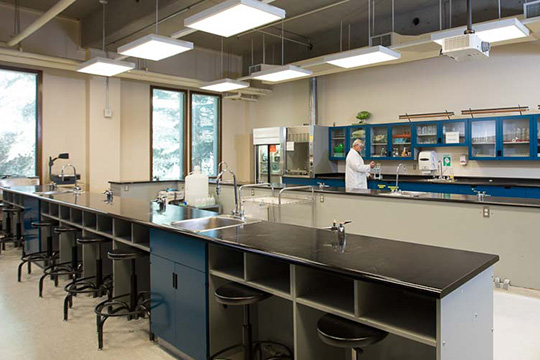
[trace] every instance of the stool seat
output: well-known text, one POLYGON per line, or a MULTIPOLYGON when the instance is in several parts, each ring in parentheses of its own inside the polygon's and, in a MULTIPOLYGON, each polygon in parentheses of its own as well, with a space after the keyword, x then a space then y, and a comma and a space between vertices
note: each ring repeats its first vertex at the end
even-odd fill
POLYGON ((102 237, 94 236, 83 236, 79 238, 77 238, 77 243, 81 245, 91 244, 98 243, 102 243, 111 241, 111 239, 102 237))
POLYGON ((320 318, 317 324, 317 329, 320 339, 329 345, 336 347, 361 349, 370 345, 372 345, 384 339, 388 334, 387 332, 377 329, 349 320, 331 314, 327 314, 320 318))
POLYGON ((108 257, 112 260, 130 260, 135 259, 144 254, 140 251, 129 249, 113 249, 108 252, 108 257))
POLYGON ((245 305, 249 305, 257 303, 271 296, 271 295, 262 291, 236 283, 229 283, 222 286, 215 290, 216 301, 224 305, 238 306, 245 305))
POLYGON ((59 233, 76 232, 80 230, 74 227, 65 226, 61 226, 54 229, 55 233, 61 234, 59 233))
POLYGON ((31 225, 34 227, 51 227, 56 225, 56 223, 49 221, 36 221, 31 223, 31 225))

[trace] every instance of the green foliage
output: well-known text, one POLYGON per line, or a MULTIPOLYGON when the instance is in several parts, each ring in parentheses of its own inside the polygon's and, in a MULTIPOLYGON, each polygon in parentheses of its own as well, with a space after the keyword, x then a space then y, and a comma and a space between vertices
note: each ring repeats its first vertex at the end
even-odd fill
POLYGON ((192 111, 192 116, 193 120, 192 127, 192 166, 201 166, 202 172, 210 176, 217 175, 218 148, 219 134, 219 97, 208 95, 201 95, 193 94, 192 111))
POLYGON ((356 116, 357 119, 360 120, 360 123, 364 123, 365 122, 371 117, 371 113, 367 111, 360 111, 356 116))

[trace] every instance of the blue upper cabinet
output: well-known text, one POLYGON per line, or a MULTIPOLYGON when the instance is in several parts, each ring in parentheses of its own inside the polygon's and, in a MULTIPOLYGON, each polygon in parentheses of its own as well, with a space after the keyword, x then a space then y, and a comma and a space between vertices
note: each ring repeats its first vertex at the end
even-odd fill
POLYGON ((446 120, 438 122, 439 128, 439 146, 467 146, 469 137, 468 131, 469 129, 468 124, 468 120, 463 119, 461 120, 446 120))
POLYGON ((471 142, 469 148, 469 153, 470 159, 477 160, 530 160, 535 158, 538 151, 537 137, 530 134, 536 135, 536 125, 533 121, 533 117, 529 116, 513 116, 500 118, 474 119, 470 119, 471 142))
POLYGON ((441 138, 440 127, 438 122, 417 122, 419 123, 414 123, 415 131, 416 145, 419 147, 432 147, 441 146, 442 141, 441 138))
POLYGON ((355 126, 351 126, 349 129, 349 150, 352 146, 352 143, 357 139, 359 139, 363 141, 365 146, 361 153, 362 158, 366 158, 368 157, 367 153, 369 148, 368 126, 362 125, 357 125, 355 126))
POLYGON ((469 147, 469 158, 475 160, 493 160, 498 158, 501 156, 501 152, 497 137, 498 130, 497 129, 498 119, 488 118, 482 119, 470 119, 470 127, 471 139, 469 147))
POLYGON ((348 149, 349 139, 348 135, 349 131, 347 126, 342 126, 340 127, 333 127, 329 129, 329 144, 330 148, 329 150, 330 156, 330 160, 344 160, 346 156, 348 149))
POLYGON ((390 126, 386 125, 374 125, 369 127, 369 153, 367 157, 370 159, 391 159, 390 149, 391 147, 389 142, 391 138, 390 126))
POLYGON ((538 151, 537 144, 530 139, 534 138, 536 142, 536 137, 530 135, 534 133, 533 118, 529 116, 525 116, 521 117, 517 117, 499 118, 499 138, 501 153, 501 159, 513 159, 528 160, 533 158, 533 155, 536 155, 538 151))
POLYGON ((416 150, 414 141, 415 139, 414 133, 415 127, 410 123, 403 123, 401 124, 394 124, 390 126, 389 131, 391 138, 391 142, 390 146, 389 153, 391 159, 408 160, 414 160, 416 156, 415 155, 416 150))

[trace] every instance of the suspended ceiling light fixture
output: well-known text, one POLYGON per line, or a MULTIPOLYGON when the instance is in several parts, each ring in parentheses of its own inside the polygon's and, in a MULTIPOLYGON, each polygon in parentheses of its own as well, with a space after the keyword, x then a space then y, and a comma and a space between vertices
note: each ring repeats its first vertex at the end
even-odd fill
MULTIPOLYGON (((508 19, 499 20, 478 24, 474 26, 475 32, 482 41, 493 43, 510 40, 526 37, 530 35, 530 30, 520 21, 516 18, 510 18, 508 19)), ((444 39, 455 36, 462 35, 466 28, 465 26, 435 33, 431 35, 431 40, 441 45, 443 44, 444 39)))
POLYGON ((284 23, 282 20, 281 35, 282 47, 281 52, 282 58, 282 62, 281 66, 266 66, 266 69, 253 73, 251 77, 258 80, 270 82, 278 82, 295 79, 312 75, 313 72, 310 70, 301 68, 297 66, 284 64, 284 55, 285 51, 284 42, 284 23))
POLYGON ((305 69, 292 65, 285 65, 283 66, 278 66, 265 70, 253 73, 252 78, 263 81, 273 82, 277 82, 294 79, 307 76, 312 75, 313 71, 305 69))
POLYGON ((183 24, 187 27, 225 37, 229 37, 257 27, 265 25, 285 18, 286 12, 284 10, 257 0, 227 0, 206 10, 185 19, 183 24))
MULTIPOLYGON (((131 70, 136 67, 134 63, 100 57, 95 57, 80 64, 76 69, 77 72, 109 77, 131 70)), ((103 6, 102 38, 102 50, 106 55, 105 44, 105 7, 108 3, 107 0, 100 0, 100 2, 103 6)))
POLYGON ((374 46, 372 47, 366 47, 347 51, 324 57, 324 61, 333 65, 344 68, 352 68, 370 65, 372 64, 386 62, 400 59, 401 55, 400 53, 383 46, 374 46))
POLYGON ((117 49, 118 53, 125 56, 134 57, 157 61, 185 52, 193 49, 193 43, 159 35, 159 2, 156 0, 156 9, 155 34, 150 34, 122 46, 117 49))
POLYGON ((249 83, 247 82, 226 78, 206 83, 200 88, 209 91, 224 92, 231 91, 249 87, 249 83))
MULTIPOLYGON (((244 81, 229 79, 231 78, 224 78, 222 79, 206 83, 201 87, 201 89, 218 92, 226 92, 240 89, 249 87, 249 83, 244 81)), ((225 75, 224 70, 224 49, 223 44, 224 46, 223 38, 221 38, 221 72, 223 77, 225 75)))

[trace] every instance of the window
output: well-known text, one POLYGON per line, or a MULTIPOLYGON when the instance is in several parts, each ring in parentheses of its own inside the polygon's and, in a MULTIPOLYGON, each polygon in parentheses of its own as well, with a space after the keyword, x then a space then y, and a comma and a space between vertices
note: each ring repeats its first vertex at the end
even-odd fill
POLYGON ((185 140, 185 103, 186 95, 184 91, 158 88, 152 87, 152 166, 152 177, 162 179, 178 179, 184 177, 185 140))
POLYGON ((220 144, 221 138, 220 134, 221 110, 221 96, 197 93, 191 93, 191 170, 196 166, 201 166, 202 172, 210 176, 217 176, 218 172, 218 166, 220 159, 220 144))
POLYGON ((41 172, 40 159, 41 155, 40 136, 40 95, 41 71, 23 70, 0 67, 0 175, 40 176, 41 172))

